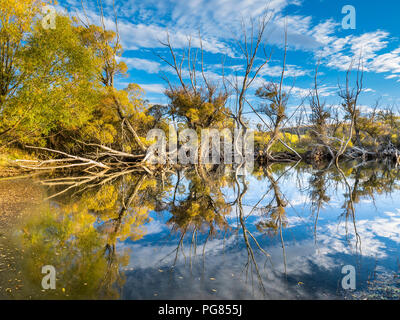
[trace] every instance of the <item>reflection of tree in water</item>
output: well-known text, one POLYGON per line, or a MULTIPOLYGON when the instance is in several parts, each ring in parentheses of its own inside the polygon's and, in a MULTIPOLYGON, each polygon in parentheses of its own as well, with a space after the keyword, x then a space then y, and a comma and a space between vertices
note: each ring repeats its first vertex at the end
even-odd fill
POLYGON ((185 177, 189 180, 186 197, 178 201, 178 205, 173 201, 169 206, 172 216, 167 224, 172 226, 173 230, 179 230, 186 233, 190 228, 195 232, 202 229, 208 229, 211 234, 215 233, 216 229, 224 229, 227 227, 226 216, 230 214, 231 208, 225 200, 224 195, 220 189, 226 185, 226 179, 223 177, 214 178, 207 181, 192 171, 187 173, 185 177))
POLYGON ((266 293, 261 273, 257 263, 253 248, 250 241, 249 236, 255 244, 258 249, 268 258, 269 254, 261 247, 256 239, 248 229, 246 225, 246 219, 244 215, 243 204, 243 198, 246 193, 248 189, 247 183, 242 175, 242 180, 240 183, 236 170, 235 177, 236 185, 237 189, 237 193, 236 204, 237 214, 240 224, 243 237, 247 252, 247 261, 245 266, 246 270, 246 280, 248 279, 249 269, 250 269, 251 282, 254 295, 254 280, 253 275, 256 274, 258 281, 259 286, 264 297, 265 297, 266 293))
POLYGON ((356 215, 356 206, 362 199, 373 200, 377 194, 389 194, 400 188, 397 182, 399 176, 399 172, 398 168, 393 168, 374 162, 368 162, 358 163, 354 161, 341 163, 339 167, 333 166, 329 166, 325 169, 314 172, 309 180, 309 194, 312 210, 315 214, 315 222, 314 227, 315 239, 317 236, 317 228, 318 218, 321 210, 330 200, 330 196, 327 194, 328 190, 337 189, 339 185, 343 186, 345 190, 343 194, 344 198, 342 206, 343 211, 339 218, 339 223, 344 220, 346 239, 351 247, 349 225, 350 222, 353 229, 355 240, 355 251, 361 254, 361 238, 357 230, 356 215))
MULTIPOLYGON (((21 241, 26 251, 26 258, 24 262, 24 273, 31 277, 32 286, 37 289, 41 287, 40 283, 43 276, 40 272, 42 266, 50 264, 56 267, 58 280, 56 291, 49 290, 44 295, 53 297, 86 298, 119 298, 125 279, 120 267, 128 264, 130 255, 127 250, 117 253, 116 244, 118 240, 123 241, 128 238, 135 240, 141 239, 145 234, 144 225, 150 221, 149 212, 154 209, 156 194, 160 189, 156 180, 145 175, 139 176, 122 176, 117 182, 100 184, 95 187, 86 189, 81 193, 55 201, 42 210, 31 220, 25 226, 21 241)), ((164 189, 168 190, 168 185, 164 184, 164 189)))
POLYGON ((219 232, 227 233, 231 229, 227 221, 227 216, 235 209, 238 223, 237 228, 234 232, 239 235, 242 234, 248 258, 245 264, 246 276, 246 280, 251 277, 252 288, 254 285, 254 275, 257 277, 260 288, 265 295, 263 281, 253 248, 254 246, 265 255, 269 256, 261 247, 256 239, 246 226, 246 218, 244 214, 242 201, 248 189, 247 184, 243 176, 238 176, 237 171, 233 174, 224 174, 225 169, 221 166, 216 169, 197 168, 185 171, 185 178, 189 181, 186 186, 179 187, 182 173, 179 173, 175 188, 173 199, 167 206, 172 216, 166 223, 171 226, 172 230, 180 234, 177 246, 172 252, 161 260, 162 261, 171 255, 175 255, 173 267, 176 265, 180 252, 186 260, 186 257, 183 246, 185 237, 189 239, 190 243, 189 256, 190 268, 192 268, 192 258, 196 256, 196 252, 199 232, 206 235, 203 245, 202 251, 203 263, 203 275, 205 266, 206 246, 208 241, 219 232), (226 200, 222 189, 226 187, 235 190, 235 199, 232 203, 226 200))
POLYGON ((317 229, 318 221, 321 209, 323 209, 325 205, 329 203, 330 199, 327 193, 330 186, 330 180, 329 173, 330 165, 326 169, 318 170, 314 173, 312 175, 308 181, 309 195, 311 202, 311 210, 314 215, 315 219, 314 226, 314 232, 315 244, 317 241, 317 229))
POLYGON ((192 265, 192 256, 195 257, 197 253, 198 241, 199 234, 207 234, 206 238, 203 245, 203 264, 204 262, 206 245, 209 239, 216 235, 219 232, 225 232, 230 228, 225 218, 231 213, 231 206, 225 199, 221 188, 232 185, 231 179, 223 175, 219 169, 212 168, 209 170, 197 167, 190 170, 178 171, 172 199, 169 202, 167 198, 163 208, 168 210, 171 216, 167 223, 173 230, 179 234, 179 240, 176 248, 162 260, 175 253, 175 257, 173 267, 177 262, 180 251, 186 260, 186 257, 183 246, 185 237, 190 239, 189 260, 191 268, 192 265))
POLYGON ((273 193, 272 198, 268 204, 258 209, 261 212, 264 219, 257 224, 257 229, 261 232, 266 233, 271 236, 275 236, 279 234, 280 239, 282 248, 283 259, 284 263, 284 272, 286 276, 287 274, 286 251, 283 234, 283 229, 287 227, 288 221, 286 215, 286 207, 288 204, 280 190, 278 183, 279 178, 275 179, 271 171, 271 167, 267 167, 264 171, 266 176, 270 183, 270 189, 268 190, 268 194, 272 189, 273 193))
MULTIPOLYGON (((187 259, 183 243, 185 239, 190 241, 189 257, 191 269, 193 257, 197 256, 198 239, 202 239, 203 273, 206 253, 206 245, 210 238, 233 231, 227 220, 232 212, 236 212, 237 225, 232 229, 246 247, 247 261, 243 262, 247 280, 250 276, 253 289, 255 278, 261 291, 265 294, 264 278, 258 264, 258 254, 270 258, 248 227, 247 219, 255 212, 261 213, 263 219, 256 224, 258 231, 273 236, 279 236, 281 240, 285 273, 287 268, 283 231, 288 225, 286 209, 290 203, 280 189, 279 180, 289 172, 296 170, 301 174, 308 170, 306 166, 289 167, 276 164, 255 172, 257 179, 266 179, 269 189, 252 208, 249 213, 245 213, 243 201, 248 190, 248 183, 245 178, 234 173, 226 174, 223 167, 189 168, 160 177, 132 174, 123 175, 112 181, 97 180, 95 184, 77 190, 73 189, 58 197, 26 223, 20 236, 21 245, 25 248, 24 273, 29 276, 33 287, 39 288, 42 277, 41 267, 48 264, 56 266, 59 286, 56 291, 43 293, 44 297, 95 298, 118 298, 125 281, 121 268, 129 263, 130 252, 116 250, 116 244, 129 238, 134 241, 141 239, 146 234, 145 225, 151 220, 149 213, 153 211, 171 215, 167 223, 178 236, 177 248, 173 252, 175 265, 181 253, 187 259), (236 196, 232 202, 227 201, 225 193, 227 189, 234 190, 236 196), (261 202, 269 195, 267 204, 261 202)), ((342 168, 328 168, 311 172, 312 176, 307 181, 312 210, 315 214, 315 235, 320 212, 331 199, 327 192, 335 185, 342 184, 345 188, 342 218, 346 220, 346 234, 348 221, 352 222, 356 238, 356 248, 360 247, 360 239, 357 232, 355 205, 363 198, 372 199, 374 194, 389 193, 399 188, 398 181, 399 172, 396 168, 388 170, 372 164, 360 166, 353 164, 342 164, 342 168)), ((57 185, 52 193, 61 193, 57 185)))
POLYGON ((340 167, 336 167, 337 173, 341 182, 344 184, 346 191, 344 194, 343 212, 339 218, 344 220, 345 226, 346 238, 349 244, 351 244, 349 238, 349 230, 348 225, 350 220, 353 227, 355 239, 355 250, 361 254, 361 238, 357 230, 356 213, 355 204, 359 203, 361 199, 370 199, 374 200, 374 195, 385 193, 389 194, 400 187, 396 183, 399 173, 398 169, 391 169, 386 166, 382 166, 375 163, 366 163, 358 164, 354 162, 344 164, 344 171, 340 167))
POLYGON ((282 228, 285 228, 287 225, 286 210, 287 203, 283 197, 277 182, 274 178, 270 170, 268 168, 266 171, 266 176, 270 182, 273 193, 273 196, 269 204, 259 209, 259 211, 262 211, 263 215, 266 219, 265 219, 257 224, 258 231, 266 232, 272 236, 274 236, 279 233, 281 234, 282 228))

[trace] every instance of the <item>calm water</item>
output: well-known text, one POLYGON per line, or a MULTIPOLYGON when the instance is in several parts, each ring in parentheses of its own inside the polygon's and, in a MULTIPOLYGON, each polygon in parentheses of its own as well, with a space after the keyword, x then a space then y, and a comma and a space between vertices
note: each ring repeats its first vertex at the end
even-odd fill
POLYGON ((209 172, 193 169, 167 173, 159 177, 130 173, 93 180, 73 180, 70 176, 60 182, 57 177, 44 177, 23 181, 35 188, 39 201, 6 209, 17 211, 19 218, 3 226, 0 232, 0 299, 228 299, 349 299, 378 298, 383 295, 387 298, 398 298, 399 287, 400 227, 400 212, 399 169, 369 164, 346 163, 341 165, 341 171, 335 168, 313 168, 305 164, 289 165, 275 164, 268 168, 256 169, 253 175, 236 177, 229 169, 209 172), (41 285, 42 277, 41 268, 46 265, 53 265, 57 272, 56 289, 44 291, 41 285), (347 264, 356 268, 356 291, 342 291, 342 268, 347 264))

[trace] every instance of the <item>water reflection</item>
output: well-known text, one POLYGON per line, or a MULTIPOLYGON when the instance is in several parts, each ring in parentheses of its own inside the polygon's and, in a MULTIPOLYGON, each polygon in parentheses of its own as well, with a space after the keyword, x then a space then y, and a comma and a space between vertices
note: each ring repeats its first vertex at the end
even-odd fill
POLYGON ((238 299, 299 298, 341 298, 345 296, 340 287, 341 267, 347 263, 357 267, 357 290, 366 290, 372 272, 398 272, 396 262, 400 247, 400 216, 397 206, 399 169, 371 163, 343 163, 339 169, 330 163, 316 169, 302 163, 288 165, 278 164, 257 168, 251 176, 239 176, 237 170, 225 166, 183 168, 154 175, 134 172, 106 174, 101 178, 48 177, 40 181, 47 189, 49 200, 45 200, 17 226, 7 233, 10 247, 24 249, 24 254, 16 259, 17 270, 21 275, 24 286, 16 290, 7 287, 6 279, 0 277, 0 288, 12 289, 0 293, 1 298, 117 299, 232 298, 238 299), (44 291, 41 287, 43 265, 54 265, 57 271, 57 289, 44 291))

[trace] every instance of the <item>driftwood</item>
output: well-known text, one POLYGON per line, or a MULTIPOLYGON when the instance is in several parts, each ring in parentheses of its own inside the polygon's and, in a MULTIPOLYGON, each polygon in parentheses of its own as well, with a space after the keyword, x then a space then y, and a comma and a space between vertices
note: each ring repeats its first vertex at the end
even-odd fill
POLYGON ((116 171, 123 172, 127 170, 136 170, 146 172, 151 174, 152 172, 146 165, 144 161, 145 155, 143 154, 135 155, 124 152, 118 151, 106 146, 95 144, 83 144, 94 149, 94 151, 78 156, 61 151, 48 148, 28 146, 25 147, 56 155, 54 159, 38 160, 22 160, 18 159, 14 161, 17 166, 27 171, 42 171, 67 170, 73 171, 77 169, 81 172, 89 174, 91 178, 92 176, 101 177, 105 172, 112 172, 116 171))
MULTIPOLYGON (((389 141, 388 143, 383 145, 376 151, 368 150, 362 147, 354 146, 347 148, 346 152, 342 154, 343 159, 356 160, 361 160, 364 162, 368 160, 384 160, 393 162, 397 165, 400 164, 400 151, 389 141)), ((328 150, 325 145, 316 145, 313 149, 305 154, 303 158, 306 162, 313 162, 328 161, 332 159, 331 152, 337 154, 341 152, 333 149, 328 150)), ((337 157, 333 157, 334 159, 337 157)))
MULTIPOLYGON (((108 146, 94 143, 87 143, 77 140, 75 141, 83 147, 84 152, 80 156, 53 149, 43 147, 25 146, 27 148, 39 151, 43 154, 52 154, 52 157, 46 157, 45 160, 15 160, 14 163, 20 168, 29 173, 35 172, 58 171, 72 175, 73 177, 77 171, 84 176, 74 177, 70 180, 66 179, 50 181, 46 181, 46 183, 76 186, 85 185, 93 182, 100 177, 104 181, 109 181, 121 174, 134 171, 143 172, 152 175, 156 171, 166 171, 174 165, 167 160, 167 165, 157 166, 147 165, 148 159, 150 154, 132 154, 127 152, 116 150, 108 146)), ((260 165, 267 165, 271 163, 281 162, 282 163, 304 161, 308 163, 322 163, 337 159, 339 154, 345 159, 357 160, 358 159, 363 161, 383 159, 393 162, 397 165, 400 164, 400 152, 393 143, 389 141, 385 144, 381 145, 378 150, 368 150, 360 146, 350 146, 342 155, 344 141, 336 137, 327 136, 324 143, 313 143, 310 150, 302 154, 296 152, 292 152, 292 147, 285 152, 267 153, 262 150, 255 151, 254 160, 260 165), (338 149, 334 148, 334 144, 328 141, 340 142, 338 149)), ((176 152, 176 150, 167 153, 167 157, 176 152)))
POLYGON ((299 159, 298 155, 288 152, 280 152, 270 155, 263 152, 260 152, 260 153, 256 155, 255 159, 259 164, 264 165, 272 163, 288 163, 288 162, 292 163, 297 162, 305 159, 302 157, 299 159))

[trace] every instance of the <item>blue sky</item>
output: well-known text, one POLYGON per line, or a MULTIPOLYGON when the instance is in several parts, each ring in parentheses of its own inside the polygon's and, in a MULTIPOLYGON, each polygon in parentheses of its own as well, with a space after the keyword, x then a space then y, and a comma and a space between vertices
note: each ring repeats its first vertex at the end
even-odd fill
MULTIPOLYGON (((273 16, 267 29, 265 42, 267 51, 272 53, 271 60, 255 83, 253 90, 264 81, 278 80, 282 63, 284 38, 284 25, 286 20, 288 27, 288 51, 285 84, 289 87, 294 86, 289 104, 293 109, 303 97, 307 95, 312 84, 314 71, 318 60, 321 60, 320 73, 320 86, 322 95, 332 107, 338 106, 337 87, 338 81, 344 81, 345 73, 351 61, 358 58, 362 51, 365 66, 364 85, 365 90, 360 100, 363 110, 367 110, 380 98, 381 106, 392 105, 400 105, 400 52, 399 25, 400 1, 394 0, 370 1, 362 0, 167 0, 115 0, 119 23, 119 30, 124 48, 123 59, 129 67, 129 78, 118 79, 118 86, 122 88, 130 82, 139 83, 145 90, 147 99, 152 103, 168 104, 168 100, 163 93, 166 84, 159 75, 163 71, 172 81, 176 81, 171 70, 155 53, 167 56, 167 52, 160 44, 159 40, 165 40, 167 29, 170 34, 172 43, 180 56, 187 45, 187 37, 193 36, 193 46, 198 46, 196 38, 200 29, 204 43, 206 71, 209 77, 217 81, 221 76, 221 61, 225 56, 225 75, 231 74, 244 63, 234 39, 241 38, 240 21, 258 17, 264 12, 266 5, 273 16), (342 8, 346 5, 353 5, 356 10, 356 29, 343 30, 342 25, 342 8)), ((82 15, 81 0, 59 0, 59 6, 82 15)), ((97 0, 83 0, 87 14, 95 22, 98 17, 97 0)), ((114 29, 112 0, 103 0, 107 26, 114 29)))

